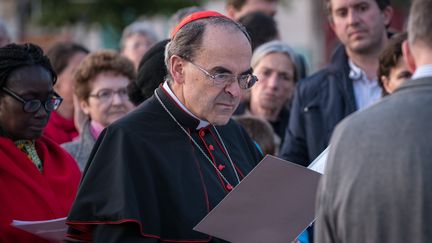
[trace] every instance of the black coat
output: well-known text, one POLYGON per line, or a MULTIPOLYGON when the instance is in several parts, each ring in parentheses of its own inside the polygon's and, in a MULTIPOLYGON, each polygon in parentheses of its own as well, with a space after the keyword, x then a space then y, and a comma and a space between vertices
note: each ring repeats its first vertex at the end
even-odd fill
POLYGON ((196 130, 199 121, 186 113, 170 98, 162 88, 157 88, 157 93, 166 107, 187 131, 212 161, 207 160, 193 142, 180 128, 162 107, 154 96, 147 100, 134 111, 111 125, 101 134, 95 145, 86 168, 76 200, 72 207, 68 220, 71 226, 69 232, 74 238, 84 240, 93 240, 97 242, 222 242, 210 236, 191 230, 197 223, 228 194, 230 188, 224 182, 211 163, 216 165, 232 186, 237 184, 236 176, 223 147, 224 142, 241 180, 262 158, 255 145, 244 130, 231 119, 226 126, 216 126, 223 141, 219 140, 215 128, 211 126, 196 130))
POLYGON ((288 129, 286 130, 284 142, 280 154, 283 159, 305 166, 309 165, 328 145, 330 138, 335 127, 343 118, 357 110, 353 87, 353 82, 349 77, 350 68, 348 62, 348 58, 343 46, 339 46, 335 52, 329 65, 306 79, 299 82, 293 100, 288 129))

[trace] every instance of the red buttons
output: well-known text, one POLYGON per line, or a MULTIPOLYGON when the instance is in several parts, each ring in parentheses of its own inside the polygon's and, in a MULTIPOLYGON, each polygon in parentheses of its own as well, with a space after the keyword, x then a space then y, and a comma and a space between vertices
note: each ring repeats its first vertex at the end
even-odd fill
POLYGON ((218 168, 221 172, 225 167, 225 165, 219 164, 218 167, 218 168))
POLYGON ((229 184, 227 184, 226 187, 227 190, 230 191, 234 188, 229 184))
POLYGON ((208 149, 209 147, 209 150, 214 151, 214 149, 213 145, 209 145, 208 149))
POLYGON ((199 133, 199 134, 202 138, 205 134, 205 131, 203 130, 202 129, 199 133))

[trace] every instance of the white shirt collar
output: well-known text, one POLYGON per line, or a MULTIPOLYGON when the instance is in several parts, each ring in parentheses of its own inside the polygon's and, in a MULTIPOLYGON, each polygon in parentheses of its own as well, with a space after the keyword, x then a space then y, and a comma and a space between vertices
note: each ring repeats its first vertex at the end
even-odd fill
POLYGON ((432 77, 432 64, 425 64, 427 65, 423 65, 417 68, 411 78, 412 79, 418 79, 426 77, 432 77))
POLYGON ((196 129, 200 129, 209 125, 210 123, 201 119, 196 116, 186 108, 182 102, 178 99, 169 86, 167 81, 165 81, 163 85, 163 87, 167 92, 172 99, 188 114, 198 120, 199 120, 199 124, 196 129))

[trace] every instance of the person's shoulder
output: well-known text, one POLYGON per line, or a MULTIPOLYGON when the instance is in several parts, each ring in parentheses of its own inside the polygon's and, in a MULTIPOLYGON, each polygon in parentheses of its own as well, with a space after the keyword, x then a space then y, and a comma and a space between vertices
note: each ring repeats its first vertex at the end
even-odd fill
POLYGON ((61 147, 65 149, 65 150, 69 152, 74 151, 77 149, 80 143, 80 140, 78 139, 70 142, 68 142, 61 144, 61 147))
POLYGON ((328 66, 319 70, 308 77, 304 79, 299 81, 297 85, 297 92, 300 99, 308 99, 316 96, 320 93, 322 93, 325 88, 328 84, 329 80, 329 75, 332 75, 333 71, 328 66))
POLYGON ((109 126, 111 130, 124 129, 128 130, 137 128, 138 127, 150 127, 154 125, 160 118, 161 114, 153 105, 150 100, 146 100, 146 101, 138 106, 132 111, 123 117, 114 122, 109 126))
POLYGON ((317 71, 313 74, 300 81, 298 85, 304 89, 318 89, 324 85, 330 80, 330 76, 338 75, 343 73, 348 66, 348 60, 345 49, 343 45, 338 45, 332 55, 330 62, 322 68, 317 71))
POLYGON ((341 130, 349 131, 355 136, 360 130, 364 134, 370 133, 370 132, 374 133, 378 129, 389 126, 388 121, 396 120, 397 114, 402 107, 399 105, 395 106, 394 99, 396 97, 385 97, 376 103, 362 110, 353 113, 343 119, 337 126, 335 130, 341 130))

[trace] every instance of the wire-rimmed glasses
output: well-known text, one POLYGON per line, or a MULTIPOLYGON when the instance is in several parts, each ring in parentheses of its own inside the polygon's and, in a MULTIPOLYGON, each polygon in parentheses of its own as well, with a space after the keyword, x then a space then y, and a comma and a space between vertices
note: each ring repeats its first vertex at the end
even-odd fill
POLYGON ((221 73, 211 74, 205 69, 199 65, 194 63, 194 62, 187 60, 189 62, 194 66, 204 73, 208 77, 213 80, 214 85, 219 87, 223 87, 236 81, 238 81, 239 85, 240 88, 246 90, 251 88, 258 80, 258 79, 255 75, 251 74, 244 74, 236 75, 228 73, 221 73))

